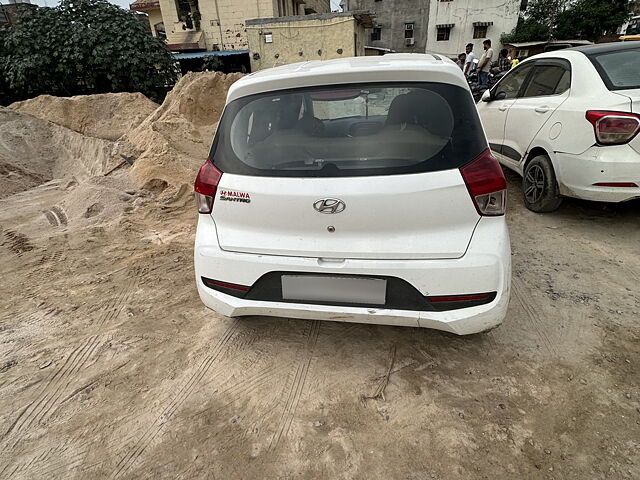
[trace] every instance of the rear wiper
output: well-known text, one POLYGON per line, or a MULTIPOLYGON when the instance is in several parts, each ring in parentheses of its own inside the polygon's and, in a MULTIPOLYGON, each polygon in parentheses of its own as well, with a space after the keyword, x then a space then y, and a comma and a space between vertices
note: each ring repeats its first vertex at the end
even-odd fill
POLYGON ((325 161, 324 159, 307 159, 305 160, 299 160, 286 162, 274 165, 270 168, 274 169, 292 167, 300 166, 309 167, 313 167, 315 166, 321 169, 324 167, 325 161))

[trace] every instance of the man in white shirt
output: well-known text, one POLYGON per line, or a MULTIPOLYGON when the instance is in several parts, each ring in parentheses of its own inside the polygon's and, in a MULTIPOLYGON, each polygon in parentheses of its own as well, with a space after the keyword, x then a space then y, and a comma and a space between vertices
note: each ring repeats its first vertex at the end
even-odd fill
POLYGON ((469 76, 473 71, 475 66, 474 61, 477 58, 473 52, 473 47, 474 47, 473 43, 468 43, 465 48, 466 52, 466 58, 464 67, 463 72, 465 76, 469 76))
POLYGON ((493 60, 494 52, 491 46, 491 40, 488 39, 483 42, 484 52, 479 62, 478 67, 479 72, 478 77, 479 81, 479 85, 488 85, 488 78, 492 60, 493 60))

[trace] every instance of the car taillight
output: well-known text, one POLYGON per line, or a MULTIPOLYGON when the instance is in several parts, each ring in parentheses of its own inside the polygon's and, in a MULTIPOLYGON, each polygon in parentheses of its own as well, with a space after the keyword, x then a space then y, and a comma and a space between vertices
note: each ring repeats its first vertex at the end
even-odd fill
POLYGON ((199 213, 204 214, 210 214, 212 210, 217 188, 223 173, 215 167, 211 161, 207 160, 201 167, 196 178, 194 188, 199 213))
POLYGON ((640 131, 640 115, 631 113, 607 111, 586 111, 586 119, 593 125, 596 139, 599 144, 606 145, 617 145, 627 143, 633 139, 640 131))
POLYGON ((487 304, 495 300, 498 292, 487 292, 489 293, 484 293, 461 295, 431 296, 426 297, 432 308, 436 311, 444 311, 465 308, 487 304))
POLYGON ((507 196, 506 181, 502 170, 498 162, 488 149, 470 163, 459 169, 475 206, 479 214, 485 216, 497 216, 504 215, 506 208, 506 200, 507 196))

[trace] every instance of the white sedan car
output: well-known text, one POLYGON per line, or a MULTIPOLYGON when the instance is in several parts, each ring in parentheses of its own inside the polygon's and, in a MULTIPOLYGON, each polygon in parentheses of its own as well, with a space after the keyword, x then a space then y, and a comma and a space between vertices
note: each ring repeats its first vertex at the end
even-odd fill
POLYGON ((507 312, 511 270, 509 237, 505 220, 506 182, 497 160, 491 154, 468 85, 459 68, 450 60, 434 55, 402 54, 300 63, 254 73, 233 84, 208 158, 196 178, 195 190, 200 212, 195 243, 196 286, 205 305, 226 316, 259 315, 435 328, 459 334, 482 332, 501 324, 507 312))
POLYGON ((483 96, 478 108, 492 151, 503 165, 522 175, 524 199, 528 208, 536 212, 553 211, 559 207, 563 196, 606 202, 620 202, 640 197, 640 80, 640 42, 600 44, 540 54, 521 63, 483 96))

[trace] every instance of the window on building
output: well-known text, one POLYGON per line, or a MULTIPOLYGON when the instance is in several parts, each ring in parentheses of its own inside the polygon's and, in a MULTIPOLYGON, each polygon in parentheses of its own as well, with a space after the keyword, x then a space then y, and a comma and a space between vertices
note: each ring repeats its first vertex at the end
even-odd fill
POLYGON ((178 17, 182 20, 180 21, 185 21, 186 16, 191 13, 191 6, 188 0, 174 0, 178 17))
POLYGON ((372 30, 371 37, 371 41, 376 41, 381 40, 381 27, 374 27, 372 30))
POLYGON ((412 22, 410 23, 405 23, 404 26, 404 38, 406 39, 415 37, 414 36, 414 23, 412 22))
POLYGON ((437 41, 448 41, 450 38, 451 27, 449 26, 438 26, 437 29, 437 41))
POLYGON ((486 26, 487 25, 483 26, 476 25, 474 28, 473 37, 474 39, 485 38, 487 37, 487 31, 488 27, 486 26))
POLYGON ((159 22, 154 25, 154 29, 157 37, 162 39, 166 39, 167 37, 164 24, 163 22, 159 22))

